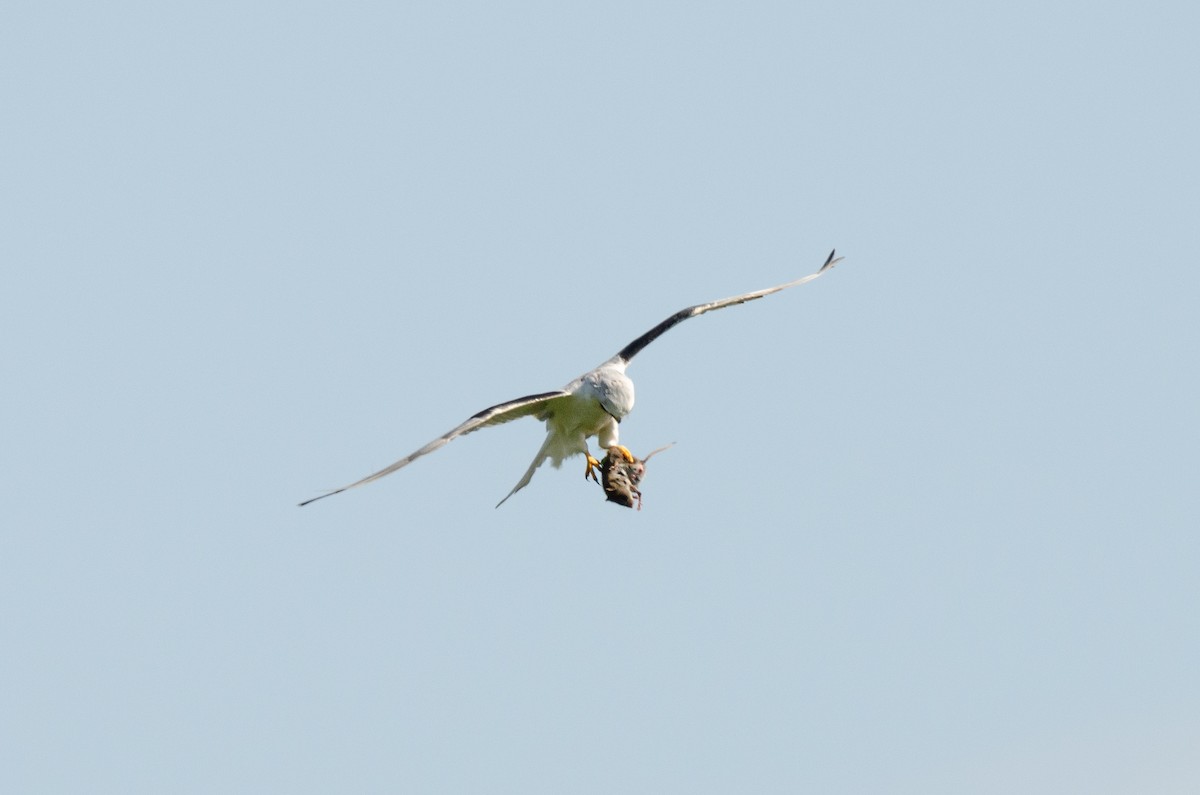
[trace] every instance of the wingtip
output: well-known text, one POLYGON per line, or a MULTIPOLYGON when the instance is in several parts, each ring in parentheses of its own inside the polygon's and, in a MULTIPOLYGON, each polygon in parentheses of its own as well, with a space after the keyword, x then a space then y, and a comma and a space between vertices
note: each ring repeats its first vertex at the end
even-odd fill
POLYGON ((317 501, 341 492, 345 489, 337 489, 302 502, 298 504, 298 507, 303 507, 317 501))
POLYGON ((818 272, 821 273, 831 268, 844 259, 844 257, 836 257, 836 249, 832 249, 827 259, 818 272))

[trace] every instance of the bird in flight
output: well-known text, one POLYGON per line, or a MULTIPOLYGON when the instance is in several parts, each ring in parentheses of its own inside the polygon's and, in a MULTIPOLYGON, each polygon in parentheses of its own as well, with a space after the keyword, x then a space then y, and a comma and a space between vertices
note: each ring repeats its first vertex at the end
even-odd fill
POLYGON ((594 478, 600 463, 589 451, 587 438, 596 437, 600 448, 615 449, 632 464, 635 457, 618 442, 618 425, 634 406, 634 386, 625 371, 633 357, 661 335, 683 321, 711 311, 751 301, 816 279, 842 260, 832 252, 818 271, 796 280, 772 287, 686 308, 673 314, 628 344, 611 358, 558 390, 530 395, 501 403, 482 410, 448 432, 385 468, 350 484, 302 502, 301 506, 377 480, 440 448, 454 439, 482 428, 508 422, 526 416, 533 416, 547 425, 546 438, 525 473, 509 493, 497 504, 497 508, 530 482, 536 470, 549 458, 557 469, 565 458, 578 454, 586 456, 585 476, 594 478))

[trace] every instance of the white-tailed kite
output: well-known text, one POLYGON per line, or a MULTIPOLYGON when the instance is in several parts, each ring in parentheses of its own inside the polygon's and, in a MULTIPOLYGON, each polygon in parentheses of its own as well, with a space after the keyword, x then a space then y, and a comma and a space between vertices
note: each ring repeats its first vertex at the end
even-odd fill
POLYGON ((599 461, 590 454, 586 439, 595 436, 603 449, 616 447, 631 464, 635 457, 618 442, 618 423, 632 410, 634 403, 634 385, 624 371, 634 356, 653 341, 680 322, 714 310, 746 302, 814 280, 841 261, 833 251, 817 272, 784 284, 680 310, 628 344, 613 357, 558 390, 525 396, 484 409, 455 428, 393 464, 360 480, 303 502, 301 506, 379 479, 438 449, 454 439, 484 427, 500 424, 526 416, 533 416, 546 423, 547 435, 541 447, 523 476, 496 508, 529 483, 538 468, 548 457, 557 468, 566 457, 584 454, 588 463, 584 475, 594 478, 599 461))

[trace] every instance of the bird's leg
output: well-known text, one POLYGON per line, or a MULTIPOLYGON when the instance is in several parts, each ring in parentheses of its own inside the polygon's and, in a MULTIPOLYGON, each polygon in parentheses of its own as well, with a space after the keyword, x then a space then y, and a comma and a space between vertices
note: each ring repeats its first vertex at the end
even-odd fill
POLYGON ((585 473, 585 480, 589 478, 598 483, 600 482, 595 472, 600 468, 600 461, 591 455, 589 451, 585 449, 586 466, 585 473))
POLYGON ((628 463, 634 463, 636 459, 634 455, 624 446, 619 444, 614 446, 622 455, 628 463))

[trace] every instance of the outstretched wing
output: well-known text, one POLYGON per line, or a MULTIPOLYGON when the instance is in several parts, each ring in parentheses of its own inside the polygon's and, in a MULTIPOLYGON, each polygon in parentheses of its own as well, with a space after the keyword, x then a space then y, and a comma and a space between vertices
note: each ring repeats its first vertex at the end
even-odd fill
POLYGON ((835 251, 831 251, 830 255, 818 271, 802 278, 777 286, 686 308, 672 315, 662 322, 624 347, 614 358, 626 364, 640 351, 664 333, 682 321, 714 310, 758 299, 767 295, 814 280, 836 265, 842 258, 835 258, 835 251))
POLYGON ((303 506, 324 498, 373 481, 399 470, 413 461, 438 449, 454 439, 483 427, 500 424, 526 416, 540 414, 551 401, 571 395, 566 390, 556 390, 515 399, 482 410, 455 428, 393 464, 360 480, 300 503, 303 506))

